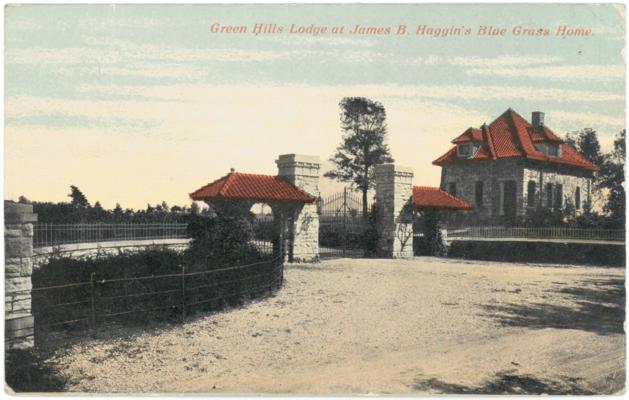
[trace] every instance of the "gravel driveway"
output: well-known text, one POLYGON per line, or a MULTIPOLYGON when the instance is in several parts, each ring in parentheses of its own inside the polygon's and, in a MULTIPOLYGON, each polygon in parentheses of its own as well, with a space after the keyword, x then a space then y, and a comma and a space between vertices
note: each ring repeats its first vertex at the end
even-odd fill
POLYGON ((329 260, 313 266, 286 266, 285 287, 274 296, 235 310, 193 318, 183 325, 157 325, 143 330, 130 328, 100 333, 97 339, 86 338, 74 342, 51 358, 70 379, 70 390, 94 392, 314 393, 350 394, 503 393, 612 393, 623 390, 625 378, 624 291, 624 269, 584 267, 539 266, 426 258, 410 260, 329 260))

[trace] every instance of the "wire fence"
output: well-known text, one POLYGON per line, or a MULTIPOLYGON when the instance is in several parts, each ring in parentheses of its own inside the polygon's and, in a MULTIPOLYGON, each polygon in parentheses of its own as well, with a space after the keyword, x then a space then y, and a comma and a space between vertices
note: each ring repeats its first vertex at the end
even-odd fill
POLYGON ((570 240, 599 241, 608 241, 625 242, 625 229, 600 229, 580 228, 558 227, 449 227, 447 230, 447 239, 465 238, 470 239, 504 239, 508 238, 529 239, 570 240))
POLYGON ((53 246, 67 244, 135 240, 164 239, 187 238, 187 223, 90 223, 66 224, 36 223, 34 227, 33 247, 40 247, 53 246))
POLYGON ((48 333, 59 330, 70 331, 83 331, 88 330, 95 334, 99 328, 113 321, 135 323, 152 320, 185 320, 187 315, 201 311, 210 311, 240 304, 245 300, 271 293, 281 287, 283 282, 283 257, 278 257, 243 265, 198 271, 186 271, 186 265, 181 265, 179 271, 160 275, 126 276, 118 278, 100 279, 95 273, 91 274, 90 280, 43 287, 35 287, 31 290, 15 291, 6 294, 8 302, 19 301, 22 296, 31 292, 36 336, 44 336, 48 333))

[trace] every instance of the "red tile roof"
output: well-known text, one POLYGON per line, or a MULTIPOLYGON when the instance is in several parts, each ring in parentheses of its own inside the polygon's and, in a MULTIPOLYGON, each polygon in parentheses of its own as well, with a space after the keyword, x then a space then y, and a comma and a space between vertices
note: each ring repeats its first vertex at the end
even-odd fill
POLYGON ((413 195, 412 199, 414 208, 428 208, 439 209, 462 210, 469 210, 473 208, 466 202, 436 187, 414 186, 413 189, 413 195))
POLYGON ((485 132, 481 129, 468 128, 465 132, 451 142, 455 144, 466 142, 475 142, 480 144, 480 148, 473 158, 463 159, 457 157, 455 146, 432 163, 441 166, 451 164, 490 159, 498 159, 514 157, 524 157, 530 159, 571 166, 591 171, 597 171, 598 167, 587 160, 571 146, 565 143, 550 129, 544 126, 537 130, 521 116, 510 108, 485 128, 485 132), (561 157, 549 157, 535 148, 534 144, 539 142, 553 143, 561 146, 561 157))
POLYGON ((479 129, 477 129, 470 127, 462 134, 451 142, 455 144, 467 142, 480 142, 483 140, 482 135, 482 131, 479 129))
POLYGON ((236 172, 233 172, 221 178, 204 186, 190 194, 191 199, 196 200, 217 199, 248 200, 271 203, 276 202, 286 202, 313 203, 316 199, 294 185, 284 178, 279 176, 261 175, 236 172))

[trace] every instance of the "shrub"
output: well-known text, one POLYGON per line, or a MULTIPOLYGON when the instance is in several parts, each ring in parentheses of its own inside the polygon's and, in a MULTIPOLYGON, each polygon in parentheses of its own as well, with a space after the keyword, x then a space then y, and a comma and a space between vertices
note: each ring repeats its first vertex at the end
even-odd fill
MULTIPOLYGON (((33 273, 33 284, 35 288, 90 282, 93 274, 95 280, 94 291, 97 324, 115 319, 127 323, 143 323, 154 320, 175 320, 191 310, 214 310, 239 304, 246 298, 256 297, 278 287, 277 280, 281 283, 281 263, 262 253, 251 243, 252 231, 251 220, 232 215, 223 215, 212 218, 199 217, 189 225, 189 231, 193 239, 190 249, 182 253, 166 248, 153 248, 134 253, 121 253, 117 255, 100 255, 92 258, 78 259, 55 257, 33 273), (191 275, 183 278, 183 272, 191 275)), ((92 287, 88 283, 58 289, 35 291, 33 295, 33 313, 41 329, 50 329, 65 321, 81 320, 59 326, 68 329, 81 329, 86 327, 92 315, 92 287)))
POLYGON ((235 265, 254 262, 265 259, 264 255, 259 252, 252 242, 253 238, 253 227, 255 223, 253 215, 249 213, 244 215, 222 213, 213 218, 198 217, 188 225, 188 232, 192 240, 190 248, 187 254, 191 267, 195 270, 207 268, 213 265, 218 266, 235 265))

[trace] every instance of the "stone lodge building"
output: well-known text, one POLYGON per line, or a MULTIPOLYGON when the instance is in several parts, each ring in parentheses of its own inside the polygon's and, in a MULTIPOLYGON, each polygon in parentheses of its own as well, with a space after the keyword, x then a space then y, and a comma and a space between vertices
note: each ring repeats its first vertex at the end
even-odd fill
POLYGON ((454 147, 432 163, 442 167, 441 188, 451 194, 470 203, 473 207, 467 222, 492 223, 508 223, 536 208, 560 209, 570 205, 579 213, 590 203, 593 175, 598 168, 578 153, 576 149, 562 140, 544 125, 544 112, 532 112, 531 124, 510 108, 488 125, 484 124, 478 130, 471 127, 453 140, 454 147))

